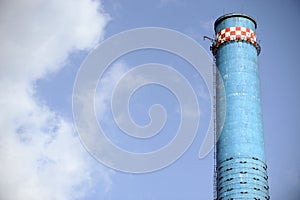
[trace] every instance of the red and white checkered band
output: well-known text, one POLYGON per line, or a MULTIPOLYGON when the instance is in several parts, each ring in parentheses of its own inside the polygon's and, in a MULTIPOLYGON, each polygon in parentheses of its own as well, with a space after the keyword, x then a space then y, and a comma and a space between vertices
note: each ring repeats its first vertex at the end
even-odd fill
POLYGON ((217 46, 218 46, 225 42, 232 41, 238 41, 240 40, 249 42, 255 45, 257 44, 256 39, 256 33, 249 28, 243 27, 230 27, 222 30, 217 34, 216 38, 217 46))

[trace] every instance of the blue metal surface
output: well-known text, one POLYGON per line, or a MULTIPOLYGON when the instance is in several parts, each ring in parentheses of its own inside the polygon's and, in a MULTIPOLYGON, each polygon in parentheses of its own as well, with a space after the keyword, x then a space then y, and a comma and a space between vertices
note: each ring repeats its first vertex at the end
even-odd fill
MULTIPOLYGON (((268 185, 264 149, 263 133, 259 79, 258 74, 257 51, 256 47, 251 43, 244 41, 232 41, 221 44, 216 51, 216 63, 225 87, 225 93, 222 93, 218 86, 216 91, 217 99, 217 126, 220 126, 219 116, 225 115, 225 123, 217 143, 217 169, 217 200, 234 199, 269 199, 268 185), (225 102, 226 97, 226 114, 224 109, 220 109, 225 102)), ((230 14, 221 17, 216 20, 215 27, 216 34, 223 29, 237 26, 250 28, 255 32, 256 24, 253 18, 242 14, 230 14)))

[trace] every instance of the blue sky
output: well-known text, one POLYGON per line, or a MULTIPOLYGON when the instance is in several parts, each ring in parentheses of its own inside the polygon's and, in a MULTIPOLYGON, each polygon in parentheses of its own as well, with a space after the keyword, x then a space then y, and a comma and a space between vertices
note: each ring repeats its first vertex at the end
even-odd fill
POLYGON ((300 4, 295 0, 265 2, 256 0, 252 1, 236 0, 189 1, 169 0, 137 1, 112 0, 92 1, 87 0, 45 1, 33 0, 28 2, 4 1, 0 2, 0 29, 1 47, 0 86, 1 104, 0 124, 3 130, 0 136, 0 199, 25 199, 68 200, 72 199, 91 200, 105 199, 110 200, 126 199, 130 200, 147 199, 213 199, 213 152, 203 159, 198 158, 199 149, 206 133, 210 115, 210 101, 208 91, 203 81, 190 64, 178 57, 169 53, 157 50, 143 50, 130 53, 120 58, 111 65, 96 90, 101 99, 96 102, 97 116, 109 138, 116 144, 129 151, 143 152, 152 151, 164 145, 174 136, 180 117, 178 102, 171 92, 162 87, 155 85, 145 87, 135 92, 130 101, 130 111, 137 124, 144 125, 149 124, 148 110, 151 105, 159 103, 165 106, 168 116, 166 123, 160 134, 148 140, 139 140, 125 136, 112 121, 113 117, 108 105, 110 92, 120 76, 137 65, 154 62, 172 66, 188 79, 196 93, 202 116, 196 138, 188 150, 173 164, 161 170, 145 174, 132 174, 115 171, 95 161, 84 149, 74 129, 72 114, 72 92, 77 72, 89 52, 101 41, 113 35, 133 28, 148 27, 160 27, 173 29, 187 35, 195 40, 209 52, 209 41, 203 41, 203 35, 214 37, 213 23, 220 15, 232 12, 241 12, 253 16, 258 22, 257 34, 262 48, 259 60, 266 156, 268 168, 270 195, 273 200, 287 199, 296 200, 300 199, 300 149, 299 145, 300 103, 298 50, 299 42, 297 35, 299 31, 300 4))

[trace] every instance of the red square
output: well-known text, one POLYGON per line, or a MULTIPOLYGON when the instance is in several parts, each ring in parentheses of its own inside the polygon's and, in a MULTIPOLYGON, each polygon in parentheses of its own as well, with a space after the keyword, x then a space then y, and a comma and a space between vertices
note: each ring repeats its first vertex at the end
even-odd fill
POLYGON ((241 30, 241 27, 236 27, 236 30, 239 31, 241 30))
POLYGON ((250 29, 248 28, 246 28, 246 32, 250 32, 250 29))
POLYGON ((237 33, 235 31, 231 31, 230 34, 231 35, 235 35, 237 33))
POLYGON ((241 35, 244 35, 245 37, 246 33, 245 31, 241 31, 241 35))
POLYGON ((226 32, 230 32, 230 28, 226 28, 225 31, 226 32))
POLYGON ((241 40, 241 35, 236 35, 236 39, 239 40, 241 40))
POLYGON ((221 38, 224 38, 225 37, 225 33, 224 32, 221 36, 221 38))

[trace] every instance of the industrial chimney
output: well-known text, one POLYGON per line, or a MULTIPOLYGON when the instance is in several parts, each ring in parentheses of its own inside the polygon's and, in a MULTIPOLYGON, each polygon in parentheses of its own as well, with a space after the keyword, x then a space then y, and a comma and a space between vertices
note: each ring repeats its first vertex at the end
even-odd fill
POLYGON ((217 68, 223 81, 225 92, 220 89, 220 83, 217 82, 216 93, 216 121, 217 127, 222 127, 220 117, 225 115, 223 128, 219 134, 216 147, 216 200, 234 200, 241 199, 266 200, 270 199, 269 195, 268 186, 267 166, 265 162, 263 131, 260 90, 260 86, 258 72, 258 63, 257 59, 260 52, 260 48, 256 38, 256 21, 248 15, 236 13, 231 13, 219 17, 215 22, 214 26, 216 37, 213 41, 211 48, 215 58, 217 68), (223 107, 227 109, 220 109, 223 107))

